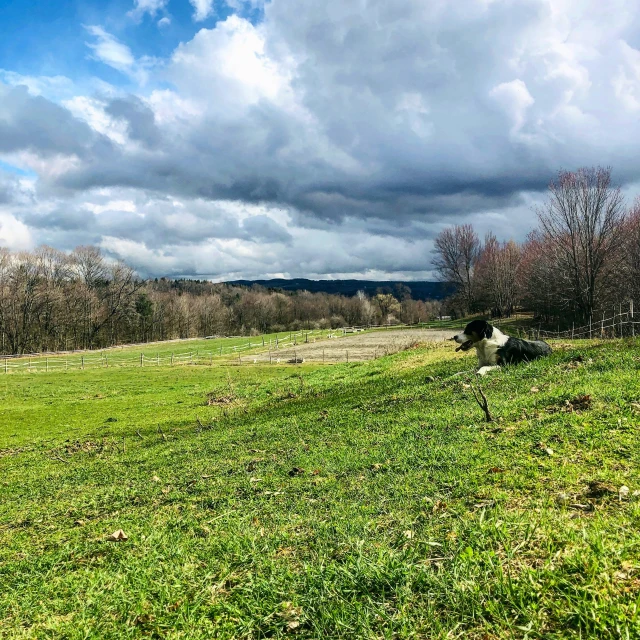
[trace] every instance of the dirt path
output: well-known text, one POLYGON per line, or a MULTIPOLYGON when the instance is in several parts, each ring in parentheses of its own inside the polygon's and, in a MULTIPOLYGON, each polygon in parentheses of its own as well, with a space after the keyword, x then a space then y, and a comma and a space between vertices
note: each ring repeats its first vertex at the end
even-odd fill
POLYGON ((367 360, 404 350, 415 344, 427 342, 438 342, 447 340, 454 335, 455 330, 411 329, 399 329, 397 330, 380 330, 340 337, 319 340, 315 342, 303 343, 293 347, 247 357, 259 362, 280 360, 282 362, 295 357, 302 358, 306 361, 335 362, 356 361, 367 360))

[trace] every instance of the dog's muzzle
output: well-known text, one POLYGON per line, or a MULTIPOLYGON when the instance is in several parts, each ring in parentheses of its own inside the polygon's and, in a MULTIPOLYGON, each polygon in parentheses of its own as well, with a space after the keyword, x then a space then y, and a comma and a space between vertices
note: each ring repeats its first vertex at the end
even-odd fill
MULTIPOLYGON (((462 351, 468 351, 473 345, 473 341, 469 339, 463 342, 456 348, 455 352, 462 351)), ((449 339, 454 341, 459 342, 459 336, 456 335, 449 339)))

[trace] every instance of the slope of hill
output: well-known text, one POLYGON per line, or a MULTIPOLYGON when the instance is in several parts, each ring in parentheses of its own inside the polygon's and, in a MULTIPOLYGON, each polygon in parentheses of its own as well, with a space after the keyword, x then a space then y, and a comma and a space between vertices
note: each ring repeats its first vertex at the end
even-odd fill
POLYGON ((639 341, 557 345, 551 358, 496 372, 481 382, 496 422, 486 423, 465 377, 456 376, 476 359, 433 344, 369 362, 334 366, 150 367, 3 375, 0 391, 0 585, 0 638, 279 638, 293 633, 298 638, 639 638, 640 459, 638 451, 639 341))
POLYGON ((271 289, 281 289, 287 291, 304 290, 315 293, 320 292, 353 296, 360 290, 370 295, 375 295, 380 288, 383 292, 393 293, 398 285, 403 285, 409 288, 413 299, 420 300, 434 299, 439 300, 445 298, 453 292, 454 288, 450 283, 427 281, 381 281, 352 279, 348 280, 313 280, 301 278, 295 279, 241 280, 226 282, 225 284, 233 285, 250 286, 256 284, 271 289))

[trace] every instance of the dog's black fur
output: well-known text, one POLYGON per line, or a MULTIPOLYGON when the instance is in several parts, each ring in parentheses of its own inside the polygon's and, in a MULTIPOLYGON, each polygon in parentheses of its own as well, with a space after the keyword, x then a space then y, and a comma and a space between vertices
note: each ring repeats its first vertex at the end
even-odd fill
POLYGON ((497 364, 514 364, 531 361, 541 357, 551 354, 551 349, 549 345, 543 341, 529 341, 513 337, 509 337, 505 345, 498 348, 496 354, 497 364))

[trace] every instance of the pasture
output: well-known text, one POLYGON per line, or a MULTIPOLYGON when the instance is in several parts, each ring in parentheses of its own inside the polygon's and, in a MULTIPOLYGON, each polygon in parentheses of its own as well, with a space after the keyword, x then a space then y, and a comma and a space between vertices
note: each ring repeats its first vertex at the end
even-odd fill
POLYGON ((453 376, 475 365, 475 355, 456 354, 451 344, 431 343, 372 360, 325 366, 318 362, 295 365, 108 367, 0 375, 0 638, 481 638, 640 638, 640 485, 638 437, 640 418, 640 343, 629 340, 557 344, 552 358, 496 372, 480 381, 496 421, 487 424, 471 393, 472 376, 453 376), (126 539, 111 541, 110 536, 121 529, 126 539))

